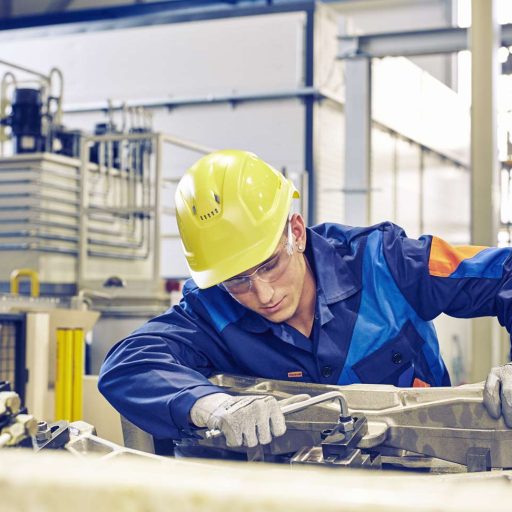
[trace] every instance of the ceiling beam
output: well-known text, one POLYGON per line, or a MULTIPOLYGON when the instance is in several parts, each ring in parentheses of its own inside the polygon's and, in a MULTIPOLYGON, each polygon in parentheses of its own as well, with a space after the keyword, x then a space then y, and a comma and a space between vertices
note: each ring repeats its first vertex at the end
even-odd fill
MULTIPOLYGON (((372 58, 379 58, 397 56, 408 56, 452 53, 469 49, 468 38, 468 28, 442 28, 436 29, 402 32, 371 34, 360 36, 339 36, 339 58, 356 58, 364 56, 372 58)), ((500 43, 504 46, 512 46, 512 24, 501 25, 501 39, 500 43)))

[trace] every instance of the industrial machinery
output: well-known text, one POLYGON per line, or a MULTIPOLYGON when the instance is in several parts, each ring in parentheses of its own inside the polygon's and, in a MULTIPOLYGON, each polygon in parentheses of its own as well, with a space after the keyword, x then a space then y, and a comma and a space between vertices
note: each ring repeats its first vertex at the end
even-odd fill
POLYGON ((66 130, 62 124, 62 111, 63 77, 61 71, 57 68, 52 68, 48 75, 2 60, 0 64, 16 70, 31 77, 21 81, 11 70, 3 74, 0 87, 0 156, 4 156, 4 142, 9 138, 6 127, 9 129, 12 142, 11 154, 46 152, 64 155, 72 157, 78 157, 80 138, 80 132, 76 130, 66 130))
POLYGON ((512 430, 506 427, 503 420, 491 419, 482 406, 482 383, 451 388, 398 388, 381 385, 363 385, 341 386, 288 382, 218 374, 211 380, 231 394, 270 394, 279 399, 300 395, 301 400, 283 407, 288 431, 265 446, 229 448, 219 431, 200 430, 197 438, 187 439, 166 444, 163 440, 155 440, 126 420, 122 420, 125 447, 97 437, 93 426, 81 421, 38 422, 22 408, 19 396, 4 383, 0 391, 0 446, 31 446, 35 451, 60 448, 81 456, 93 454, 111 457, 127 454, 153 458, 159 455, 197 456, 299 465, 327 466, 335 468, 399 469, 435 473, 482 472, 499 469, 512 469, 512 430), (170 445, 175 451, 167 451, 170 445))
POLYGON ((37 428, 37 423, 34 417, 28 414, 25 408, 23 408, 18 394, 12 391, 9 383, 5 381, 0 381, 0 448, 7 446, 27 446, 27 442, 31 441, 31 437, 36 435, 37 428))
MULTIPOLYGON (((202 431, 200 439, 187 439, 176 443, 176 452, 190 456, 204 456, 287 463, 294 465, 319 465, 332 467, 389 468, 439 473, 470 472, 512 468, 512 430, 507 427, 502 419, 494 420, 487 413, 482 404, 482 383, 450 388, 397 388, 393 386, 363 384, 347 386, 326 385, 262 379, 229 375, 217 375, 210 380, 230 394, 271 394, 279 400, 293 395, 306 394, 310 396, 303 401, 286 406, 283 410, 286 416, 287 434, 273 439, 271 444, 254 448, 229 448, 218 432, 202 431)), ((147 435, 124 419, 123 430, 126 446, 148 448, 147 435)))
MULTIPOLYGON (((47 74, 0 60, 0 67, 10 68, 1 79, 0 99, 0 302, 4 293, 11 302, 10 273, 17 269, 27 269, 39 276, 41 301, 51 298, 59 302, 61 308, 88 309, 100 312, 103 316, 95 329, 90 358, 90 371, 95 373, 112 343, 128 334, 138 325, 167 309, 180 278, 186 276, 184 259, 178 246, 179 240, 173 209, 174 188, 179 178, 172 175, 170 161, 183 161, 183 168, 212 149, 153 131, 150 115, 141 108, 110 102, 105 112, 107 120, 98 120, 91 133, 66 128, 63 123, 63 76, 57 68, 47 74), (177 253, 173 259, 174 281, 168 284, 162 277, 161 255, 165 247, 165 253, 177 253)), ((15 292, 26 296, 30 290, 24 281, 15 292)))

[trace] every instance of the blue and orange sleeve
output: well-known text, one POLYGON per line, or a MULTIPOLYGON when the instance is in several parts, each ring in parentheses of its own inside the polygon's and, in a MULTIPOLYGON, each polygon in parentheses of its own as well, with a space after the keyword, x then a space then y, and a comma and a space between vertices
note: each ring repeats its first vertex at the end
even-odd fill
POLYGON ((453 246, 438 237, 432 237, 429 259, 429 271, 430 275, 439 277, 462 278, 471 278, 469 277, 481 278, 498 279, 502 277, 505 269, 504 265, 511 254, 511 248, 495 248, 491 247, 467 245, 463 246, 453 246))
POLYGON ((401 228, 389 223, 383 228, 383 248, 387 263, 398 286, 411 305, 423 319, 430 320, 443 313, 456 317, 468 318, 482 316, 497 316, 501 324, 512 330, 512 247, 501 248, 466 245, 452 245, 440 238, 428 235, 415 239, 408 238, 401 228))

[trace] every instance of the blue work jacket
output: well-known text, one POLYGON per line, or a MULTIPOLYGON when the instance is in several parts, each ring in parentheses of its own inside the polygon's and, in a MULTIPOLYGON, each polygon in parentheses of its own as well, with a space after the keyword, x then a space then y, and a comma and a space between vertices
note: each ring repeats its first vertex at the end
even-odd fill
POLYGON ((181 303, 148 322, 110 350, 100 371, 99 389, 119 412, 141 428, 159 438, 182 438, 193 435, 194 426, 189 423, 189 411, 197 398, 223 390, 212 385, 206 378, 214 373, 223 372, 273 379, 344 385, 354 383, 378 383, 402 386, 443 386, 451 383, 441 356, 435 330, 431 321, 442 312, 457 317, 495 316, 510 331, 512 316, 511 248, 490 248, 471 246, 452 246, 437 237, 423 235, 419 240, 407 238, 403 230, 390 222, 364 228, 356 228, 330 223, 308 228, 306 255, 316 278, 317 294, 313 328, 309 338, 287 324, 273 323, 243 306, 217 286, 201 290, 190 280, 185 284, 181 303))

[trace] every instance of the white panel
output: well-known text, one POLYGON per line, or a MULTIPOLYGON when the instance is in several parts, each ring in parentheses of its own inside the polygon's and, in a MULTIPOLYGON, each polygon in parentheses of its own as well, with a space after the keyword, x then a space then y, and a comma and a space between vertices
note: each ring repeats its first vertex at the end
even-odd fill
POLYGON ((371 194, 370 223, 373 224, 389 220, 395 222, 395 201, 396 189, 395 164, 396 138, 387 133, 379 129, 373 128, 372 133, 371 182, 371 194))
POLYGON ((469 163, 470 121, 469 112, 462 100, 456 93, 405 58, 386 58, 373 61, 372 107, 374 119, 413 140, 465 163, 469 163))
POLYGON ((339 30, 338 24, 339 20, 338 16, 335 11, 319 2, 315 11, 315 30, 314 53, 314 80, 315 86, 336 96, 343 97, 344 77, 344 65, 343 61, 337 59, 339 52, 339 44, 338 40, 339 30))
POLYGON ((458 385, 468 383, 470 375, 471 361, 471 329, 472 323, 466 319, 455 318, 442 314, 434 321, 440 345, 442 355, 451 377, 452 385, 458 385))
POLYGON ((315 165, 316 208, 315 217, 317 222, 344 222, 344 195, 343 191, 344 183, 344 124, 342 108, 334 103, 328 101, 316 104, 314 113, 315 165))
POLYGON ((349 1, 345 0, 329 4, 343 15, 343 26, 346 33, 356 34, 367 33, 376 33, 400 31, 409 31, 430 28, 438 28, 449 24, 448 4, 446 0, 429 0, 425 1, 415 0, 406 2, 402 1, 367 1, 355 0, 349 1))
POLYGON ((402 140, 397 140, 397 212, 396 223, 403 227, 409 237, 416 237, 420 236, 420 155, 420 150, 417 145, 406 142, 402 140))
POLYGON ((456 167, 432 153, 427 153, 425 157, 424 186, 424 225, 424 231, 441 237, 454 244, 470 244, 470 178, 469 171, 456 167))
POLYGON ((53 37, 2 42, 2 58, 46 72, 55 65, 63 70, 65 81, 65 103, 95 102, 107 98, 122 100, 147 98, 238 93, 265 90, 295 88, 301 85, 303 57, 303 36, 304 12, 226 19, 123 29, 100 32, 71 34, 53 37))
POLYGON ((83 421, 95 427, 96 433, 99 437, 123 446, 123 439, 120 416, 118 412, 112 407, 98 390, 98 375, 85 375, 83 379, 83 421))

